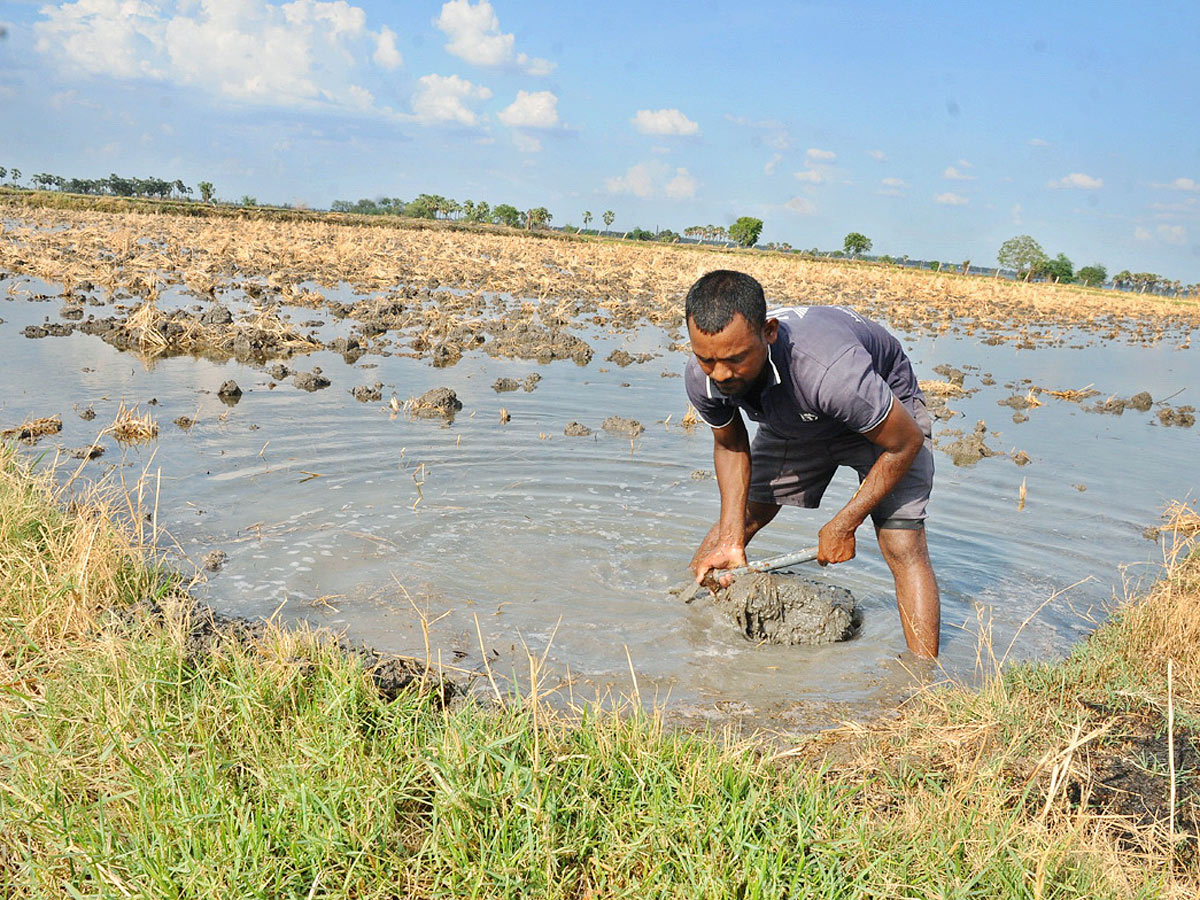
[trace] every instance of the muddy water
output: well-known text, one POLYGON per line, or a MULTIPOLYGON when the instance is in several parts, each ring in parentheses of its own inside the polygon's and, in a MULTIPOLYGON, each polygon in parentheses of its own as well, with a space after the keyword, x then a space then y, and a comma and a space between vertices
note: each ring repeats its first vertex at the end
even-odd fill
MULTIPOLYGON (((478 352, 443 370, 411 358, 364 356, 353 366, 324 350, 287 363, 298 371, 320 366, 333 386, 310 394, 248 366, 179 356, 147 363, 87 335, 27 340, 20 329, 56 315, 59 304, 25 299, 54 289, 25 280, 0 283, 1 424, 8 428, 28 417, 62 414, 64 430, 29 452, 88 445, 111 420, 122 400, 152 414, 162 430, 156 443, 123 449, 105 437, 106 455, 82 466, 87 477, 154 477, 162 542, 197 568, 214 549, 228 558, 198 591, 223 612, 316 623, 380 648, 425 656, 472 671, 528 678, 526 648, 542 658, 549 683, 569 681, 575 697, 630 691, 660 702, 685 722, 729 720, 790 729, 888 708, 912 688, 888 575, 868 528, 860 532, 859 558, 832 570, 802 570, 852 590, 864 610, 862 632, 849 643, 820 647, 754 646, 705 602, 683 607, 668 594, 719 507, 707 430, 683 430, 682 355, 665 350, 669 340, 653 329, 617 338, 579 332, 597 348, 591 365, 493 360, 478 352), (450 386, 465 406, 452 423, 394 415, 386 403, 450 386), (599 427, 612 414, 638 419, 647 430, 632 440, 599 427), (534 391, 495 392, 497 378, 523 380, 534 371, 543 376, 534 391), (615 348, 660 356, 623 368, 602 360, 615 348), (383 381, 383 402, 358 403, 350 389, 383 381), (237 405, 223 404, 215 392, 230 377, 245 391, 237 405), (562 429, 574 420, 594 429, 589 437, 567 437, 562 429), (186 432, 171 423, 179 415, 198 419, 186 432)), ((1154 410, 1104 416, 1047 395, 1020 425, 999 401, 1034 384, 1053 389, 1095 387, 1105 396, 1146 391, 1173 404, 1195 403, 1200 364, 1196 351, 1115 343, 1022 350, 963 337, 906 340, 921 378, 942 362, 969 369, 963 385, 980 391, 949 403, 960 415, 934 427, 970 430, 983 418, 992 449, 1029 454, 1026 467, 1000 455, 958 468, 941 452, 928 536, 943 592, 944 674, 967 681, 979 675, 978 657, 1049 658, 1064 654, 1130 586, 1155 575, 1162 550, 1142 536, 1168 501, 1192 493, 1200 429, 1159 426, 1154 410), (1022 479, 1028 489, 1024 509, 1017 509, 1022 479)), ((821 511, 786 510, 754 544, 754 557, 812 545, 821 524, 854 489, 850 478, 838 476, 821 511)))

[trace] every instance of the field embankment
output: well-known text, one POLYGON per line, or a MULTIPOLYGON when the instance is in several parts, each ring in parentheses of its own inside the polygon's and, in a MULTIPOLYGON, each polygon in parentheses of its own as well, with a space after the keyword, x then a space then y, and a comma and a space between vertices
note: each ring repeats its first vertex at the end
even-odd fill
MULTIPOLYGON (((466 700, 444 705, 440 694, 415 688, 388 700, 356 660, 320 637, 264 628, 250 640, 190 641, 189 604, 179 587, 156 572, 130 537, 137 506, 97 496, 70 498, 5 449, 0 469, 0 895, 16 898, 75 896, 116 897, 708 896, 1103 897, 1194 896, 1200 885, 1197 856, 1200 664, 1200 555, 1182 541, 1163 581, 1056 665, 1021 665, 996 676, 978 693, 950 688, 918 698, 892 724, 840 728, 788 745, 665 731, 650 712, 591 711, 569 722, 554 715, 536 693, 499 706, 466 700), (119 615, 149 597, 165 612, 153 619, 119 615)), ((1177 533, 1196 528, 1194 512, 1180 508, 1177 533)))

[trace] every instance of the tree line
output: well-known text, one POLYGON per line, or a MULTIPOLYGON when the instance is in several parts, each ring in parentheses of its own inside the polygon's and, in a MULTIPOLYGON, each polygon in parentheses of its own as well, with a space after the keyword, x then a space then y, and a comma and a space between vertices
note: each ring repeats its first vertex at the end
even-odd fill
MULTIPOLYGON (((422 193, 409 202, 398 198, 382 197, 375 199, 364 198, 356 201, 336 200, 331 204, 330 211, 363 215, 387 215, 426 219, 443 219, 485 224, 500 224, 515 228, 542 228, 548 226, 554 216, 543 206, 523 210, 504 202, 493 207, 488 201, 465 200, 461 202, 435 194, 422 193)), ((609 211, 604 214, 606 222, 610 223, 615 215, 609 211)))

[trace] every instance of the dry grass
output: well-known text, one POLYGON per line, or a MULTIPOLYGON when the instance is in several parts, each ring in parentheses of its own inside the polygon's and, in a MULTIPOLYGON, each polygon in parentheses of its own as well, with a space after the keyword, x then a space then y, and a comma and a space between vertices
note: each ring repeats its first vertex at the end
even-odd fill
POLYGON ((281 354, 303 353, 318 349, 320 344, 301 334, 279 318, 275 309, 259 308, 252 315, 237 320, 230 325, 207 325, 198 317, 179 310, 169 314, 160 309, 152 299, 140 306, 118 325, 118 330, 125 340, 144 354, 152 356, 173 352, 219 352, 232 354, 240 341, 246 341, 281 354))
POLYGON ((148 442, 157 438, 159 430, 150 413, 139 414, 137 405, 129 409, 122 400, 112 425, 111 423, 101 434, 111 434, 119 444, 129 445, 148 442))
POLYGON ((7 439, 15 439, 30 445, 36 444, 42 437, 60 432, 62 428, 62 421, 60 416, 56 415, 51 417, 41 417, 25 421, 22 425, 0 432, 0 437, 7 439))
POLYGON ((680 425, 684 428, 689 430, 695 428, 702 421, 699 416, 697 411, 693 405, 689 402, 686 410, 680 420, 680 425))
POLYGON ((937 397, 946 397, 955 398, 965 396, 969 393, 960 385, 940 380, 919 380, 918 385, 922 392, 928 396, 937 397))
POLYGON ((1072 402, 1078 402, 1099 395, 1099 391, 1092 388, 1093 386, 1089 385, 1081 389, 1071 389, 1053 390, 1042 388, 1043 392, 1054 397, 1072 402))

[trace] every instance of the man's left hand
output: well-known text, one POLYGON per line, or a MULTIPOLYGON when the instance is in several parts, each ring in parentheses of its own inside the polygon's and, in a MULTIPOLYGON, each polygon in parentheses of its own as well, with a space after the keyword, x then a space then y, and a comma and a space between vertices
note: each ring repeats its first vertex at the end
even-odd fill
POLYGON ((822 566, 839 563, 855 558, 856 550, 855 527, 850 527, 836 517, 822 527, 819 532, 818 563, 822 566))

